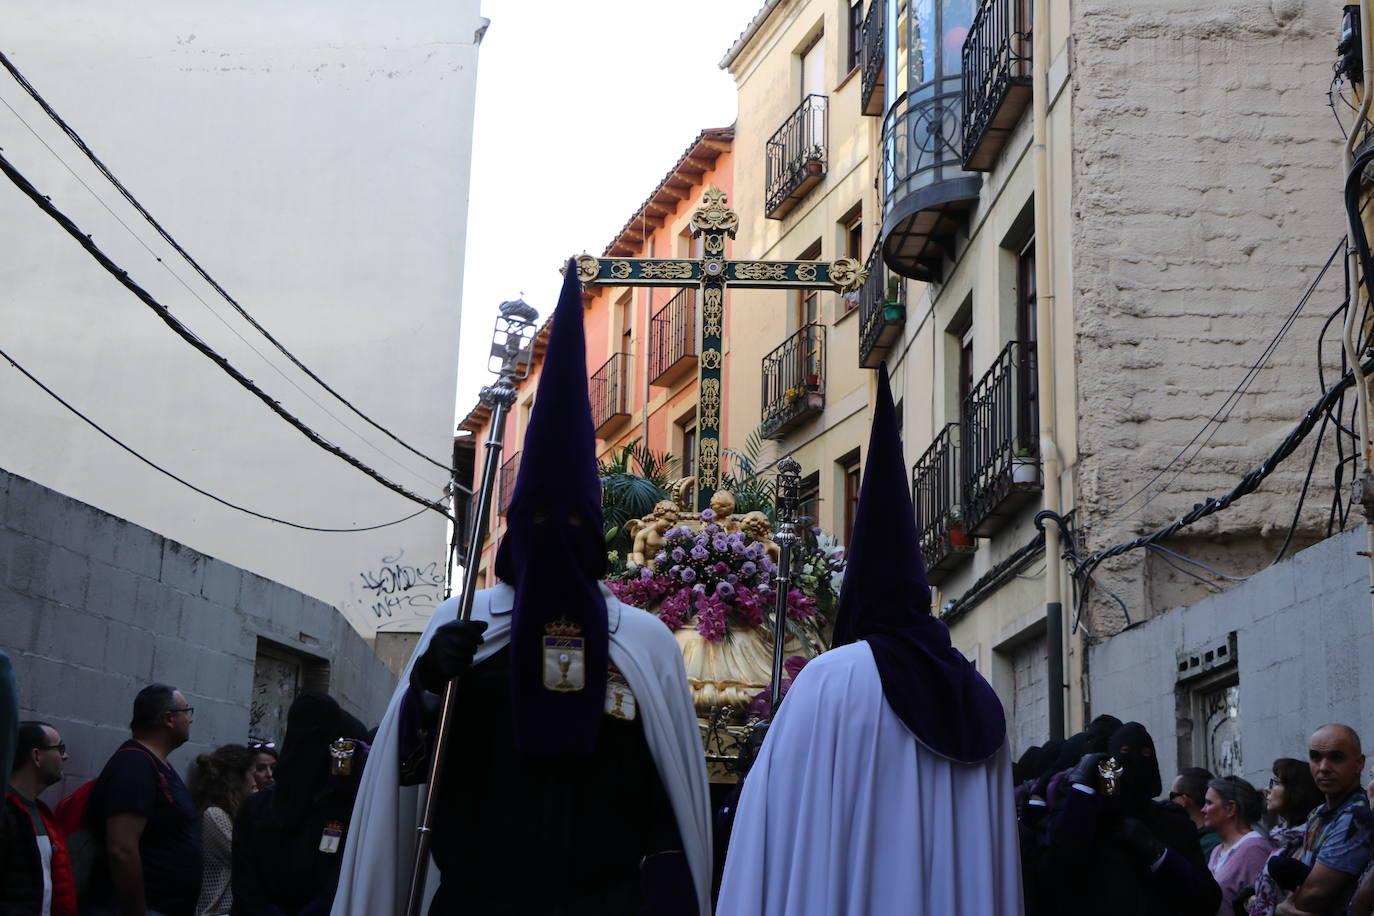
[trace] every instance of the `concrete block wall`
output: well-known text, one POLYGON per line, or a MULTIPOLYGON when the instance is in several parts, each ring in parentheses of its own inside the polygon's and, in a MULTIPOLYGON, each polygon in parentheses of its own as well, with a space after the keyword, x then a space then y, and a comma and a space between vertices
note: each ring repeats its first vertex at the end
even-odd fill
POLYGON ((286 587, 203 554, 26 479, 0 470, 0 646, 12 659, 18 682, 21 717, 46 720, 59 729, 70 753, 65 780, 45 796, 55 799, 98 773, 111 752, 127 737, 133 698, 139 689, 155 680, 177 686, 196 709, 190 742, 171 756, 182 773, 195 755, 218 745, 246 740, 258 638, 265 639, 329 663, 329 690, 343 706, 368 724, 378 723, 395 685, 395 676, 335 608, 286 587))
POLYGON ((1146 724, 1154 737, 1165 783, 1178 768, 1176 717, 1177 651, 1224 642, 1229 632, 1236 632, 1243 773, 1256 787, 1267 783, 1271 762, 1279 757, 1306 758, 1306 739, 1319 724, 1341 721, 1354 727, 1368 745, 1374 738, 1374 676, 1363 678, 1361 661, 1374 652, 1374 614, 1371 610, 1369 562, 1356 552, 1367 547, 1367 534, 1362 526, 1326 540, 1228 590, 1189 607, 1172 610, 1090 648, 1088 653, 1090 716, 1107 713, 1146 724))
MULTIPOLYGON (((1077 363, 1079 456, 1074 482, 1080 522, 1090 527, 1089 549, 1098 549, 1168 523, 1209 496, 1221 495, 1263 460, 1318 397, 1316 340, 1322 323, 1344 296, 1339 258, 1279 348, 1196 460, 1143 511, 1106 514, 1171 460, 1220 406, 1270 342, 1344 233, 1340 133, 1326 102, 1341 19, 1340 5, 1291 0, 1244 0, 1228 4, 1200 4, 1186 0, 1087 0, 1073 5, 1073 187, 1054 190, 1071 198, 1074 313, 1077 363)), ((1254 494, 1189 530, 1177 549, 1231 572, 1250 572, 1271 560, 1290 522, 1310 453, 1308 443, 1254 494)), ((1106 563, 1098 579, 1120 595, 1137 617, 1204 598, 1204 587, 1143 552, 1106 563)), ((1320 462, 1299 531, 1299 547, 1324 535, 1333 461, 1320 462)), ((1111 631, 1122 625, 1115 603, 1100 590, 1095 629, 1111 631)), ((1327 381, 1339 352, 1338 336, 1327 335, 1327 381)))

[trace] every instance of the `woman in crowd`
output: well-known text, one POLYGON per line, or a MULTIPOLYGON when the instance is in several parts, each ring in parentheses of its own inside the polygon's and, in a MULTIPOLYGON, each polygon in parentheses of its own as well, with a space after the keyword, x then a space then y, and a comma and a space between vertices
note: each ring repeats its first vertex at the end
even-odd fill
POLYGON ((1208 866, 1222 891, 1222 900, 1217 916, 1233 916, 1233 903, 1241 891, 1254 883, 1272 849, 1266 835, 1253 828, 1263 815, 1263 802, 1259 792, 1249 783, 1237 776, 1226 776, 1214 779, 1208 785, 1202 809, 1204 826, 1216 832, 1222 840, 1209 857, 1208 866))
MULTIPOLYGON (((1290 858, 1299 855, 1304 839, 1307 816, 1324 800, 1316 786, 1308 762, 1292 758, 1281 758, 1274 761, 1267 796, 1267 811, 1277 822, 1270 832, 1270 839, 1274 848, 1270 857, 1290 858)), ((1276 884, 1265 867, 1257 877, 1248 912, 1250 916, 1273 916, 1278 905, 1288 894, 1276 884)))
POLYGON ((222 916, 229 913, 232 905, 231 879, 233 822, 244 799, 257 790, 253 772, 254 755, 246 746, 230 744, 198 756, 191 767, 188 787, 200 816, 203 856, 203 875, 200 894, 195 912, 197 916, 222 916))
POLYGON ((274 781, 274 772, 278 759, 275 742, 250 742, 249 748, 254 754, 253 772, 256 785, 259 790, 264 789, 272 785, 274 781))
POLYGON ((256 794, 243 806, 235 823, 233 886, 233 916, 322 916, 329 912, 338 882, 341 849, 347 841, 349 822, 368 748, 362 739, 367 729, 325 693, 303 692, 288 711, 287 727, 273 786, 256 794), (348 756, 334 763, 330 745, 340 739, 351 739, 348 756))

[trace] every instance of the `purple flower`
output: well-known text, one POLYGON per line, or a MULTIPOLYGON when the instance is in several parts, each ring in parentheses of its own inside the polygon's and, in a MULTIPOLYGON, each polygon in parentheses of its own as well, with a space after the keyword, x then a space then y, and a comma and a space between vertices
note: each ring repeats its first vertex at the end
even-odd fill
POLYGON ((680 547, 674 547, 671 553, 672 558, 674 562, 680 563, 686 558, 686 552, 680 547))
POLYGON ((758 559, 763 550, 762 546, 756 542, 748 544, 744 551, 744 555, 751 560, 755 560, 758 559))
POLYGON ((706 547, 709 541, 708 535, 702 534, 698 534, 694 539, 694 545, 702 547, 706 547))
POLYGON ((640 579, 646 580, 653 578, 653 570, 649 567, 640 567, 639 574, 640 579))
POLYGON ((726 581, 733 585, 739 581, 739 577, 735 573, 731 573, 726 576, 726 581))
POLYGON ((703 522, 710 523, 717 517, 714 511, 708 508, 704 510, 700 513, 700 518, 703 522))
POLYGON ((719 553, 723 553, 728 552, 729 548, 728 542, 724 536, 720 535, 716 535, 712 540, 711 545, 714 550, 719 553))
POLYGON ((716 595, 723 599, 727 599, 733 596, 736 591, 734 586, 727 581, 717 583, 716 588, 716 595))
POLYGON ((726 576, 730 571, 730 567, 724 561, 718 561, 711 567, 711 571, 718 576, 726 576))
POLYGON ((655 557, 653 562, 656 564, 664 564, 667 560, 667 554, 663 552, 659 552, 655 557))
POLYGON ((754 576, 758 570, 757 565, 751 561, 745 561, 740 568, 740 574, 747 576, 754 576))
POLYGON ((707 535, 714 535, 720 532, 720 525, 713 523, 705 526, 704 531, 707 535))
POLYGON ((699 561, 707 559, 708 555, 708 550, 703 546, 699 545, 693 547, 690 553, 692 558, 699 561))
POLYGON ((691 584, 697 577, 696 571, 690 567, 684 567, 680 570, 679 575, 682 581, 691 584))

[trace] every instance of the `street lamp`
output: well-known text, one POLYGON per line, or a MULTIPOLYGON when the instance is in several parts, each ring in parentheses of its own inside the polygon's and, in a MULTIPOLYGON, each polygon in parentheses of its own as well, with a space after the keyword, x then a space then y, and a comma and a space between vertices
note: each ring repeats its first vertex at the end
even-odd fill
MULTIPOLYGON (((478 399, 491 409, 481 482, 477 495, 474 520, 464 562, 464 579, 456 620, 470 620, 477 583, 479 562, 502 452, 506 419, 516 399, 515 383, 527 377, 531 366, 538 313, 533 307, 518 299, 501 303, 489 353, 488 369, 497 376, 495 383, 482 388, 478 399)), ((438 788, 455 705, 457 679, 446 684, 429 769, 428 788, 417 833, 416 852, 406 912, 410 916, 418 916, 423 900, 438 788)))

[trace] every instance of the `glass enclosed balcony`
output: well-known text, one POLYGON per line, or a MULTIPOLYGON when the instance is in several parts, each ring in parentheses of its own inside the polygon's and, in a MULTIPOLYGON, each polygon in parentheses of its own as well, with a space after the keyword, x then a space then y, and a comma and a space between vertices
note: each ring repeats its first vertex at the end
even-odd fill
POLYGON ((941 279, 944 259, 954 255, 954 240, 978 197, 982 177, 963 168, 963 93, 962 50, 976 7, 973 0, 890 0, 887 33, 887 112, 884 119, 882 178, 883 210, 883 257, 890 269, 904 276, 928 281, 941 279))

